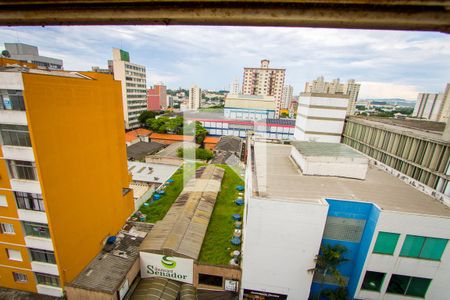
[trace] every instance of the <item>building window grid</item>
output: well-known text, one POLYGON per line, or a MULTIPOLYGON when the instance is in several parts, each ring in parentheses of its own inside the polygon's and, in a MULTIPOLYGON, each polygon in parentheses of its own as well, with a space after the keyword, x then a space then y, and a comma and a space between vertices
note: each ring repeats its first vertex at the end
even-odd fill
POLYGON ((58 276, 40 273, 35 273, 37 283, 40 284, 51 286, 59 287, 60 285, 58 276))
POLYGON ((400 254, 400 256, 405 257, 409 257, 413 258, 433 260, 440 261, 441 257, 445 250, 448 240, 439 238, 427 237, 412 235, 407 235, 402 247, 400 254))
POLYGON ((28 280, 27 275, 22 273, 12 272, 13 276, 15 282, 27 282, 28 280))
POLYGON ((391 294, 396 294, 424 298, 428 289, 430 283, 432 279, 393 274, 391 278, 387 288, 386 293, 391 294), (407 283, 402 285, 402 281, 407 283), (418 289, 416 285, 420 285, 418 289))
POLYGON ((8 165, 11 177, 15 179, 36 180, 38 179, 37 173, 34 162, 17 160, 8 160, 8 165))
POLYGON ((43 200, 42 195, 40 194, 21 192, 14 192, 17 204, 19 209, 23 209, 39 211, 45 211, 45 208, 43 200))
POLYGON ((52 264, 56 264, 56 260, 53 251, 50 251, 38 249, 30 249, 30 253, 33 261, 43 262, 52 264))
POLYGON ((30 222, 23 222, 23 224, 25 231, 26 236, 33 236, 37 237, 50 238, 50 234, 49 229, 47 224, 38 223, 30 222))
POLYGON ((23 92, 20 90, 7 90, 4 89, 0 90, 0 110, 8 110, 25 111, 25 106, 23 96, 23 92))
POLYGON ((5 145, 20 146, 27 147, 31 147, 31 141, 29 133, 27 126, 19 125, 0 124, 0 132, 2 140, 2 144, 5 145))
POLYGON ((0 223, 0 230, 2 234, 15 234, 15 232, 13 224, 5 223, 0 223))

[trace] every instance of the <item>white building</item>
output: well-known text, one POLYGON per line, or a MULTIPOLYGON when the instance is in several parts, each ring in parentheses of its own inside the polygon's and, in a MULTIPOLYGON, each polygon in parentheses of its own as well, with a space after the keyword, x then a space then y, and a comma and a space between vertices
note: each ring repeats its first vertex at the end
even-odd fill
POLYGON ((240 94, 241 92, 239 83, 237 79, 236 79, 231 83, 230 87, 230 91, 229 94, 236 95, 236 94, 240 94))
POLYGON ((192 110, 197 110, 200 108, 201 104, 201 100, 202 96, 201 93, 201 89, 196 85, 194 85, 190 87, 189 92, 189 97, 187 109, 192 110))
POLYGON ((131 63, 129 53, 121 49, 113 48, 113 60, 109 60, 108 63, 109 68, 113 71, 114 79, 121 81, 122 87, 123 107, 124 111, 125 129, 131 129, 139 127, 138 117, 142 112, 147 110, 147 100, 146 77, 146 70, 145 66, 131 63))
POLYGON ((334 143, 339 143, 341 138, 349 99, 349 95, 339 94, 328 94, 311 92, 313 93, 301 93, 299 97, 299 101, 294 139, 302 141, 310 141, 334 143))
POLYGON ((434 94, 432 93, 419 93, 417 100, 412 116, 415 117, 432 121, 442 122, 446 122, 449 118, 450 110, 450 83, 448 83, 443 93, 434 94))
POLYGON ((229 94, 225 99, 224 113, 224 117, 228 119, 256 120, 267 119, 272 119, 276 117, 277 105, 274 96, 251 95, 233 94, 229 94))
POLYGON ((349 100, 347 110, 347 115, 352 115, 354 114, 360 88, 360 84, 355 82, 355 80, 353 79, 348 80, 346 84, 340 83, 339 78, 335 79, 331 82, 325 82, 324 77, 320 75, 317 79, 306 83, 304 93, 315 93, 338 94, 343 94, 349 96, 349 100))
POLYGON ((291 101, 292 101, 293 97, 293 87, 290 85, 286 85, 285 87, 284 85, 283 91, 281 104, 281 108, 285 109, 289 109, 291 101))
MULTIPOLYGON (((349 295, 349 299, 387 299, 406 300, 412 297, 443 300, 448 298, 447 286, 450 279, 450 248, 447 244, 450 237, 450 210, 445 205, 370 163, 363 172, 365 156, 342 144, 297 142, 292 145, 253 141, 249 145, 246 175, 245 198, 241 295, 264 295, 275 294, 277 299, 301 299, 316 298, 321 285, 321 272, 311 272, 321 245, 344 246, 347 250, 343 256, 349 260, 337 266, 349 295), (300 165, 303 159, 314 163, 307 168, 313 168, 319 175, 306 175, 300 165), (356 170, 356 177, 366 173, 363 179, 351 178, 352 170, 356 170), (335 172, 327 176, 324 172, 328 170, 335 172)), ((324 277, 323 289, 335 289, 340 285, 332 275, 324 277)))
POLYGON ((248 95, 252 95, 273 96, 277 104, 276 116, 279 117, 279 110, 281 107, 281 103, 286 70, 284 69, 269 68, 270 61, 266 59, 261 60, 261 64, 260 68, 244 68, 243 83, 242 94, 248 95))
POLYGON ((38 47, 26 44, 20 43, 4 43, 5 49, 9 52, 10 58, 35 64, 42 69, 59 70, 63 69, 63 60, 44 56, 39 55, 38 47))

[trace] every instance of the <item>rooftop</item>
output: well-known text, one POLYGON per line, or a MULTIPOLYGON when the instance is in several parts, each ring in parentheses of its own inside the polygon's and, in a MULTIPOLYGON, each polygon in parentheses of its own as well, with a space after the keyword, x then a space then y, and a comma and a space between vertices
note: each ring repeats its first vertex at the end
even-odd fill
POLYGON ((173 174, 178 168, 178 166, 164 164, 160 164, 148 163, 140 162, 128 161, 128 170, 132 175, 133 181, 147 182, 158 183, 163 183, 170 178, 173 174))
POLYGON ((111 294, 116 292, 119 287, 123 282, 126 275, 139 256, 138 247, 152 227, 152 224, 142 223, 135 223, 131 222, 125 225, 125 229, 120 232, 117 238, 114 248, 109 252, 102 252, 97 255, 83 271, 79 274, 77 278, 68 285, 73 287, 104 292, 111 294))
POLYGON ((168 134, 152 133, 150 136, 151 139, 169 140, 180 141, 192 141, 194 140, 194 136, 180 135, 172 134, 168 134))
POLYGON ((157 253, 163 253, 166 255, 177 255, 194 259, 198 259, 209 222, 221 184, 224 173, 223 169, 212 165, 208 165, 197 169, 195 178, 188 181, 183 190, 171 207, 165 216, 163 220, 157 222, 152 230, 140 247, 141 251, 157 253))
POLYGON ((292 141, 294 142, 290 143, 304 156, 330 156, 337 157, 358 158, 362 158, 366 159, 366 157, 348 146, 343 144, 319 142, 292 141))
POLYGON ((445 127, 445 123, 429 121, 425 120, 405 119, 382 118, 378 117, 371 117, 353 116, 347 119, 350 121, 360 123, 375 127, 383 128, 390 131, 399 133, 415 137, 419 137, 436 141, 441 142, 448 143, 450 142, 445 140, 441 137, 445 127))
POLYGON ((153 132, 151 131, 143 128, 139 128, 125 133, 125 136, 126 142, 131 142, 138 138, 140 136, 148 136, 153 132))
POLYGON ((272 143, 255 142, 253 158, 254 168, 253 174, 254 190, 257 196, 282 201, 301 201, 318 203, 326 198, 372 202, 384 210, 398 211, 412 213, 436 215, 450 217, 450 208, 436 200, 370 164, 365 181, 361 180, 337 177, 309 176, 304 175, 290 157, 292 146, 272 143))
POLYGON ((242 149, 242 144, 243 142, 241 138, 233 136, 222 136, 220 139, 219 143, 216 145, 215 150, 218 151, 223 151, 238 152, 239 156, 242 149))
POLYGON ((147 155, 150 155, 155 153, 164 148, 165 146, 164 144, 156 142, 145 142, 141 141, 136 143, 129 146, 127 146, 127 155, 128 159, 140 160, 144 159, 147 155))
POLYGON ((157 153, 157 156, 162 157, 174 157, 178 158, 177 154, 177 150, 182 147, 187 148, 197 148, 200 146, 199 145, 193 142, 176 142, 169 145, 165 148, 161 150, 161 151, 157 153))

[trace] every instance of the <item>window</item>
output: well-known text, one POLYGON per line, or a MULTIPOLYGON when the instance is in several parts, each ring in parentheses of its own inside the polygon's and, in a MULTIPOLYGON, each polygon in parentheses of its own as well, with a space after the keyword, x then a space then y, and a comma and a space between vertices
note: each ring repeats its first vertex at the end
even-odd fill
POLYGON ((26 282, 28 281, 27 276, 26 274, 19 273, 13 272, 13 277, 15 282, 26 282))
POLYGON ((399 275, 392 275, 392 276, 387 289, 387 293, 397 294, 424 298, 426 294, 428 288, 431 281, 431 279, 422 278, 399 275))
POLYGON ((15 110, 24 111, 25 109, 24 101, 22 93, 22 91, 18 90, 0 90, 0 110, 15 110))
POLYGON ((23 125, 14 125, 0 124, 0 132, 2 140, 2 144, 5 145, 31 147, 31 142, 29 134, 28 127, 23 125))
POLYGON ((380 291, 385 275, 385 273, 367 271, 364 278, 361 288, 361 289, 375 291, 380 291))
POLYGON ((21 253, 19 250, 10 249, 6 249, 7 255, 10 260, 19 261, 23 261, 21 253))
POLYGON ((4 195, 0 195, 0 206, 6 207, 8 206, 7 197, 4 195))
POLYGON ((19 209, 23 209, 41 211, 45 211, 44 203, 43 202, 42 195, 40 194, 21 192, 14 192, 17 204, 19 209))
POLYGON ((373 251, 375 253, 392 255, 394 252, 400 235, 395 233, 383 232, 379 232, 378 235, 373 251))
POLYGON ((8 163, 9 170, 12 178, 16 179, 37 180, 37 174, 34 162, 15 160, 9 160, 8 163))
POLYGON ((418 236, 411 235, 407 235, 402 247, 400 254, 400 256, 434 260, 440 260, 442 255, 444 251, 448 240, 446 239, 435 238, 418 236))
POLYGON ((47 224, 36 223, 28 222, 23 222, 24 227, 26 236, 34 236, 39 237, 50 238, 50 236, 49 229, 47 224))
POLYGON ((13 225, 8 223, 0 223, 0 225, 1 233, 6 234, 13 234, 15 233, 13 225))
POLYGON ((219 276, 212 275, 206 274, 200 274, 199 272, 199 284, 207 285, 212 286, 222 287, 223 277, 219 276))
POLYGON ((56 264, 55 256, 53 251, 42 250, 38 249, 30 249, 30 253, 33 261, 45 262, 47 263, 56 264))
POLYGON ((40 284, 59 287, 59 277, 57 276, 39 273, 35 273, 36 275, 36 279, 39 285, 40 284))

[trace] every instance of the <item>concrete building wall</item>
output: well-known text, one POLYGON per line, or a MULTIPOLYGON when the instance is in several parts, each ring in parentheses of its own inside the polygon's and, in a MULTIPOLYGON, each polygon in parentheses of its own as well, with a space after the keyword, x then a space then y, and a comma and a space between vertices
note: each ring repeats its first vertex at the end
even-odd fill
POLYGON ((343 129, 348 103, 348 96, 339 96, 330 94, 314 93, 302 93, 299 98, 299 104, 296 122, 296 127, 294 135, 294 139, 298 140, 309 141, 324 142, 339 143, 343 129))
POLYGON ((386 292, 390 280, 393 274, 431 279, 431 283, 425 297, 427 299, 448 299, 448 282, 450 282, 450 247, 448 243, 440 261, 427 260, 400 256, 401 249, 407 235, 412 235, 437 238, 450 239, 450 219, 434 216, 402 213, 387 211, 381 211, 374 236, 370 246, 369 251, 357 289, 356 298, 373 300, 378 299, 412 299, 410 297, 387 293, 386 292), (381 254, 373 253, 374 246, 379 232, 387 232, 400 234, 393 255, 381 254), (386 274, 379 292, 365 290, 360 288, 366 271, 373 271, 386 274))
POLYGON ((347 118, 343 136, 342 142, 394 169, 412 178, 446 196, 450 196, 450 186, 448 178, 446 174, 450 169, 450 142, 434 138, 427 138, 407 131, 400 127, 396 129, 391 126, 385 126, 381 123, 369 122, 356 118, 347 118))
POLYGON ((29 74, 24 73, 23 77, 25 89, 25 101, 31 139, 48 220, 49 227, 61 280, 61 286, 75 278, 78 274, 102 248, 102 243, 105 238, 118 232, 133 210, 133 193, 123 194, 123 188, 127 188, 130 181, 126 161, 126 151, 124 143, 123 113, 120 95, 120 83, 113 80, 111 76, 98 73, 84 73, 94 78, 93 80, 29 74), (96 135, 87 134, 93 127, 96 131, 96 135))
POLYGON ((191 110, 196 110, 200 108, 201 106, 201 98, 202 98, 201 94, 201 90, 198 86, 194 85, 189 89, 189 94, 188 109, 191 110))
MULTIPOLYGON (((287 295, 289 299, 307 299, 312 281, 313 275, 309 270, 315 266, 314 259, 318 252, 320 246, 328 208, 326 204, 322 203, 294 202, 264 199, 251 196, 247 196, 244 220, 243 260, 242 267, 243 272, 241 290, 247 289, 287 295), (308 228, 308 230, 299 230, 302 228, 308 228), (285 245, 289 240, 289 246, 285 245)), ((251 182, 246 181, 246 190, 251 189, 251 182)))
POLYGON ((412 114, 413 117, 439 122, 447 122, 450 112, 450 84, 447 84, 444 92, 440 93, 419 93, 414 110, 412 114))

